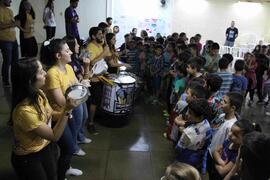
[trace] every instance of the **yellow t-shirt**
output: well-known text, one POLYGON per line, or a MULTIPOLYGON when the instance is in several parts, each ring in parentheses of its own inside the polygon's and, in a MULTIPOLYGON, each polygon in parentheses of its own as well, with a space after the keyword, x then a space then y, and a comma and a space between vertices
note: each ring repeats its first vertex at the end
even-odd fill
POLYGON ((26 15, 26 20, 24 30, 25 28, 26 32, 24 32, 24 38, 27 38, 25 39, 33 37, 34 29, 34 21, 32 17, 28 12, 26 15))
MULTIPOLYGON (((45 86, 46 90, 50 90, 60 88, 63 94, 64 95, 67 89, 67 88, 76 83, 76 77, 74 72, 72 68, 69 64, 66 64, 65 69, 66 67, 66 72, 61 71, 57 66, 54 66, 49 69, 47 73, 46 81, 45 86)), ((53 109, 57 111, 62 111, 63 109, 63 107, 58 106, 53 97, 51 97, 50 93, 47 93, 47 96, 53 109)))
POLYGON ((14 153, 18 155, 26 155, 32 153, 37 152, 41 150, 51 142, 38 136, 34 133, 32 131, 37 128, 42 124, 46 124, 50 125, 50 121, 52 116, 53 111, 44 93, 41 90, 40 92, 43 96, 38 96, 38 103, 41 109, 42 114, 38 112, 32 104, 31 105, 28 98, 24 100, 16 106, 12 114, 13 124, 13 128, 15 140, 14 153))
MULTIPOLYGON (((0 24, 4 24, 3 25, 12 23, 14 21, 13 14, 12 10, 6 7, 0 7, 0 24)), ((15 27, 9 27, 11 28, 1 29, 0 32, 0 40, 3 41, 15 41, 16 39, 16 34, 15 27)))
POLYGON ((86 49, 91 55, 90 60, 92 60, 99 56, 103 51, 103 48, 101 44, 99 45, 93 44, 95 43, 90 42, 87 47, 86 49))

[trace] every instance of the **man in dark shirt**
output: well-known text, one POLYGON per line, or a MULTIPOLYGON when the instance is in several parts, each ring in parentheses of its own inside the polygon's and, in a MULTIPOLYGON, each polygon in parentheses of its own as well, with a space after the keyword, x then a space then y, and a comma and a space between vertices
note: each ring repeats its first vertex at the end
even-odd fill
POLYGON ((80 44, 80 38, 77 24, 79 23, 79 17, 75 9, 77 8, 79 0, 70 0, 70 5, 65 11, 65 22, 66 32, 66 36, 71 37, 72 37, 76 38, 78 43, 80 44))
POLYGON ((226 40, 224 45, 226 46, 233 47, 234 45, 235 40, 238 36, 238 30, 235 26, 234 28, 235 24, 235 22, 233 21, 232 20, 231 25, 228 29, 227 27, 226 34, 226 40))

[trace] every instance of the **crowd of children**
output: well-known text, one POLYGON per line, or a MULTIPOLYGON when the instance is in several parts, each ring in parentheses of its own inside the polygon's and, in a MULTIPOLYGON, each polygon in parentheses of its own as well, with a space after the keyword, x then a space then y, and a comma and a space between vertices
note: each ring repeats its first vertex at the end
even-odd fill
MULTIPOLYGON (((244 59, 235 60, 231 54, 227 54, 219 55, 219 44, 210 40, 206 42, 205 46, 201 49, 200 34, 190 38, 190 43, 184 32, 180 34, 174 33, 171 36, 154 38, 155 37, 138 37, 132 33, 125 42, 125 52, 127 52, 124 61, 133 63, 135 68, 131 71, 143 79, 145 83, 145 90, 152 96, 145 101, 154 105, 162 104, 163 106, 165 101, 168 109, 163 112, 166 119, 167 128, 164 136, 173 142, 176 150, 176 161, 189 164, 193 166, 203 174, 208 173, 210 179, 220 179, 227 178, 233 174, 231 172, 236 165, 237 157, 241 154, 240 149, 243 145, 243 140, 248 134, 257 129, 247 120, 241 118, 241 108, 247 95, 250 96, 248 103, 249 107, 253 105, 254 95, 256 89, 258 96, 258 104, 264 103, 267 108, 269 96, 269 58, 270 52, 267 46, 257 46, 253 53, 249 52, 245 54, 244 59), (129 56, 128 52, 137 48, 136 55, 129 56), (129 49, 129 43, 133 45, 129 49)), ((269 152, 261 156, 269 159, 269 152)), ((234 172, 234 176, 243 177, 246 175, 241 175, 234 172)), ((264 171, 266 180, 270 175, 264 171)), ((257 136, 263 136, 262 132, 257 136)), ((266 115, 270 114, 266 111, 266 115)))
MULTIPOLYGON (((269 65, 270 51, 269 46, 263 45, 256 46, 253 52, 246 53, 243 60, 236 60, 232 71, 233 56, 225 53, 221 58, 219 51, 220 47, 218 43, 208 39, 203 47, 200 41, 201 35, 197 34, 189 40, 184 32, 171 34, 167 37, 149 37, 146 30, 142 30, 140 36, 137 36, 137 29, 133 28, 132 32, 125 35, 125 43, 116 50, 115 46, 115 37, 118 31, 110 30, 112 19, 107 17, 107 23, 102 22, 96 27, 89 28, 89 41, 85 49, 86 55, 80 48, 81 43, 77 25, 79 18, 75 10, 78 5, 78 0, 71 0, 65 14, 66 20, 67 36, 63 39, 47 40, 42 44, 40 61, 34 58, 37 54, 37 45, 33 32, 33 22, 35 14, 31 5, 27 0, 22 0, 20 11, 14 23, 8 28, 20 27, 21 33, 21 54, 27 59, 14 60, 13 64, 22 75, 21 77, 13 73, 12 86, 26 89, 26 94, 13 90, 13 114, 12 119, 16 144, 12 156, 12 165, 20 178, 33 179, 47 178, 64 180, 67 175, 82 175, 82 171, 71 167, 71 160, 73 155, 84 156, 85 152, 80 148, 79 143, 90 143, 92 139, 86 138, 84 130, 87 122, 88 130, 94 134, 98 133, 94 125, 94 117, 101 100, 102 83, 97 77, 89 75, 94 64, 105 59, 115 73, 120 65, 118 60, 143 81, 145 95, 150 95, 146 102, 155 105, 166 105, 165 115, 167 128, 164 136, 173 142, 176 152, 176 162, 168 167, 164 179, 180 179, 180 173, 179 168, 188 169, 194 175, 194 179, 199 179, 198 170, 203 176, 208 172, 209 180, 228 179, 235 178, 248 180, 253 179, 267 180, 270 176, 269 156, 270 142, 268 137, 260 132, 260 128, 249 121, 241 118, 241 107, 247 94, 250 96, 249 107, 253 105, 255 89, 258 95, 258 104, 263 103, 267 106, 270 93, 270 76, 269 65), (91 78, 91 96, 87 110, 87 104, 76 105, 71 103, 64 95, 67 87, 91 78), (54 157, 53 144, 48 141, 57 141, 60 149, 60 154, 57 162, 54 157), (28 111, 22 109, 28 107, 35 116, 27 116, 28 111), (26 146, 33 139, 37 139, 31 147, 26 146), (41 158, 45 154, 53 159, 41 158), (34 165, 26 162, 34 160, 34 165), (42 66, 47 68, 45 73, 42 66), (51 127, 51 118, 54 122, 51 127), (21 121, 27 123, 22 125, 21 121)), ((4 73, 3 82, 5 86, 9 86, 8 65, 4 73)), ((10 2, 0 0, 1 8, 10 14, 6 7, 10 6, 10 2)), ((47 27, 47 39, 55 34, 47 27)), ((53 13, 53 5, 48 5, 51 9, 49 13, 53 13)))

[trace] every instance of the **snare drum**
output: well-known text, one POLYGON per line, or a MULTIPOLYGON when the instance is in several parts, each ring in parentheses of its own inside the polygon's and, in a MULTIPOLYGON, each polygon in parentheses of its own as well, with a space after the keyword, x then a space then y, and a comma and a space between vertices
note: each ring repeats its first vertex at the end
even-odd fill
POLYGON ((88 97, 90 96, 90 92, 89 92, 88 88, 83 85, 73 85, 71 86, 67 89, 65 93, 65 97, 68 98, 75 100, 78 104, 81 104, 87 101, 88 97))
POLYGON ((95 63, 93 67, 92 68, 92 72, 93 74, 98 76, 99 75, 105 74, 107 72, 108 68, 108 66, 106 62, 105 63, 105 59, 104 61, 103 59, 95 63))

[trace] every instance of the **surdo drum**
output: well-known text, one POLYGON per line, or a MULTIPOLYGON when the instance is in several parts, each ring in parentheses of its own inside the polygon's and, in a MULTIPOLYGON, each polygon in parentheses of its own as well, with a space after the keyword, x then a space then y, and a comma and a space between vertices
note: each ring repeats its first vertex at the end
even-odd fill
POLYGON ((116 116, 126 115, 132 110, 134 98, 135 86, 136 79, 131 76, 127 74, 121 74, 120 72, 120 75, 112 74, 109 75, 109 80, 113 80, 114 84, 112 86, 107 84, 106 83, 103 87, 103 93, 101 105, 101 109, 111 115, 116 116))

